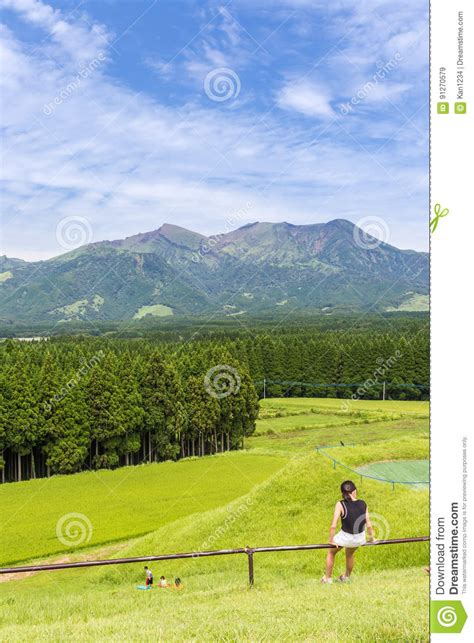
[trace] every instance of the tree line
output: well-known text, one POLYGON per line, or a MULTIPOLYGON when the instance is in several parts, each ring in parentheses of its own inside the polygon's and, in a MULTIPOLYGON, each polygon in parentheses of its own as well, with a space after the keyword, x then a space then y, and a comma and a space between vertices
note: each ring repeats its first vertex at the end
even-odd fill
MULTIPOLYGON (((372 382, 376 369, 384 368, 391 384, 390 397, 398 399, 426 399, 429 390, 408 385, 427 385, 429 374, 429 335, 424 327, 411 333, 395 331, 321 332, 303 328, 291 331, 259 332, 215 338, 192 338, 181 341, 79 337, 65 337, 35 342, 8 340, 0 343, 0 465, 2 481, 14 481, 91 469, 110 468, 147 462, 211 454, 241 448, 244 438, 253 433, 258 412, 258 398, 264 396, 350 397, 357 392, 356 384, 372 382)), ((363 398, 380 398, 380 386, 372 383, 363 387, 363 398)))
POLYGON ((0 402, 0 463, 3 481, 15 481, 61 473, 72 473, 89 469, 114 468, 119 466, 210 454, 239 448, 244 437, 254 431, 258 408, 258 399, 248 370, 224 351, 188 352, 176 360, 156 349, 145 351, 128 350, 126 346, 111 347, 107 342, 42 342, 31 344, 8 342, 1 351, 0 402), (210 364, 226 367, 221 378, 219 369, 207 383, 205 377, 210 364))

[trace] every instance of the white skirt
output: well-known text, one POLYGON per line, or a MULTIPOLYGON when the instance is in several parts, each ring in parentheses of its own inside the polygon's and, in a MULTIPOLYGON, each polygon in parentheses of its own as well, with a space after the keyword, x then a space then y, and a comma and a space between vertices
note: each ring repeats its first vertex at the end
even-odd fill
POLYGON ((345 547, 352 548, 358 547, 366 543, 366 538, 365 531, 361 533, 357 534, 351 534, 341 530, 334 536, 334 543, 341 547, 345 547))

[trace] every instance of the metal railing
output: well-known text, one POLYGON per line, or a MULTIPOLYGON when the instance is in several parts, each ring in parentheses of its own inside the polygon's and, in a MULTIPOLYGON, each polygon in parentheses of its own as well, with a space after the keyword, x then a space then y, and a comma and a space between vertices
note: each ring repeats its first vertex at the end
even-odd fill
MULTIPOLYGON (((149 556, 110 559, 51 564, 22 566, 7 568, 0 568, 0 574, 29 573, 34 572, 59 570, 122 564, 131 564, 141 562, 145 562, 197 558, 227 555, 246 554, 248 561, 248 574, 250 587, 254 585, 254 554, 259 553, 290 551, 303 551, 336 548, 330 544, 309 544, 307 545, 291 545, 260 547, 249 547, 233 549, 228 549, 149 556)), ((382 540, 362 545, 368 547, 422 542, 429 541, 429 536, 402 538, 387 540, 382 540)))

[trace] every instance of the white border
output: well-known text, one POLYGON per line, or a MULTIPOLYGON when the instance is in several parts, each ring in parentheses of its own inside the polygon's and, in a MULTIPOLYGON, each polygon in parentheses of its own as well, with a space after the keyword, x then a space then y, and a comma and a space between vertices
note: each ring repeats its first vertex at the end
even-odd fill
MULTIPOLYGON (((474 40, 472 0, 457 3, 449 0, 434 0, 431 5, 431 57, 430 70, 431 156, 430 211, 432 217, 436 203, 449 210, 449 214, 440 220, 431 240, 431 528, 431 598, 437 600, 461 600, 469 617, 461 634, 443 634, 443 640, 472 640, 474 628, 474 426, 471 400, 474 399, 473 350, 474 309, 472 280, 474 253, 474 209, 471 196, 474 176, 471 154, 473 147, 473 101, 474 65, 472 50, 474 40), (437 578, 435 538, 439 516, 445 516, 448 525, 451 503, 458 500, 462 506, 462 438, 468 435, 468 533, 467 594, 455 596, 436 596, 437 578), (467 104, 466 114, 455 114, 457 58, 457 27, 458 11, 464 11, 464 100, 467 104), (450 114, 438 114, 440 67, 447 67, 447 100, 450 106, 450 114)), ((463 568, 461 561, 461 583, 463 568)))

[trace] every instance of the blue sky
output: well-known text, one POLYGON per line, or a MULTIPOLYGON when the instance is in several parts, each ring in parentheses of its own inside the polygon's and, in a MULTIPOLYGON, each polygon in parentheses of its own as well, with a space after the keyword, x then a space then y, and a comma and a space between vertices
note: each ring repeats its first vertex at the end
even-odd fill
POLYGON ((76 220, 81 241, 121 238, 171 222, 207 234, 224 232, 252 221, 286 221, 300 225, 344 218, 379 231, 385 240, 400 247, 426 250, 428 243, 428 4, 417 0, 234 0, 219 2, 200 0, 92 0, 77 1, 1 0, 3 23, 1 35, 4 156, 2 172, 2 255, 41 260, 65 251, 57 230, 76 220))

